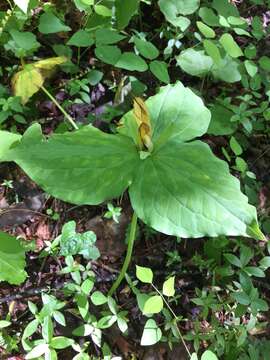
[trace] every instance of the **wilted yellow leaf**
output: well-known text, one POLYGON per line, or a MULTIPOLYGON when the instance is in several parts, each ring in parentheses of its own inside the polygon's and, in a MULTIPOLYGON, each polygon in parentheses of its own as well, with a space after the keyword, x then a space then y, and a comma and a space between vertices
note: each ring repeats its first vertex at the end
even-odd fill
POLYGON ((152 151, 153 147, 152 140, 151 142, 152 133, 150 117, 148 110, 145 103, 142 98, 136 97, 135 96, 133 106, 133 110, 137 123, 138 126, 141 143, 150 151, 152 151))
POLYGON ((67 61, 66 57, 60 56, 62 57, 55 57, 38 61, 34 63, 25 65, 22 70, 21 70, 14 75, 12 79, 12 84, 13 92, 15 96, 20 96, 22 104, 25 104, 35 93, 39 91, 43 84, 50 71, 57 65, 59 65, 67 61))
POLYGON ((65 56, 61 56, 57 57, 54 57, 46 59, 41 60, 34 63, 32 65, 37 68, 43 70, 52 70, 56 65, 60 65, 64 63, 68 60, 65 56))
POLYGON ((27 64, 24 68, 24 69, 15 74, 12 79, 12 85, 13 91, 15 96, 20 96, 22 104, 24 104, 28 101, 30 97, 36 93, 40 89, 43 84, 45 79, 43 77, 39 70, 37 69, 32 65, 27 64))

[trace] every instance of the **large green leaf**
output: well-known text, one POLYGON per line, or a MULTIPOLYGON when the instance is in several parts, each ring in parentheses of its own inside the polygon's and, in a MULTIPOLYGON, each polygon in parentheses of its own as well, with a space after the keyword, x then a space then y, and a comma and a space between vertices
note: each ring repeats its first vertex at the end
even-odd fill
POLYGON ((215 237, 221 234, 228 235, 242 235, 249 236, 253 230, 253 226, 256 221, 256 209, 248 204, 247 197, 241 193, 239 181, 234 177, 230 175, 228 165, 214 156, 207 144, 197 141, 186 143, 182 142, 178 139, 169 141, 159 151, 154 151, 150 156, 142 160, 135 179, 129 189, 132 205, 138 216, 147 224, 157 230, 167 234, 183 237, 201 237, 206 235, 215 237))
POLYGON ((206 75, 211 69, 213 65, 213 61, 211 57, 206 55, 205 55, 204 51, 197 51, 191 48, 190 47, 189 49, 182 51, 180 55, 176 58, 179 65, 183 71, 191 75, 200 77, 206 75))
POLYGON ((67 32, 71 30, 71 28, 70 27, 65 25, 59 18, 52 13, 48 12, 41 15, 39 20, 39 24, 38 28, 41 33, 45 34, 49 34, 61 32, 67 32))
POLYGON ((168 21, 172 23, 173 25, 177 26, 182 27, 183 16, 181 15, 188 15, 193 13, 198 9, 200 2, 200 0, 159 0, 159 5, 160 9, 163 13, 168 21))
POLYGON ((85 127, 73 133, 58 134, 54 135, 47 140, 42 137, 39 124, 34 124, 24 135, 20 144, 8 152, 4 158, 6 160, 13 160, 38 184, 46 191, 56 197, 75 204, 98 204, 106 200, 119 196, 128 186, 133 177, 133 173, 139 158, 138 154, 131 140, 121 135, 114 136, 103 132, 91 126, 85 127))
POLYGON ((237 61, 233 59, 229 56, 226 56, 217 66, 215 63, 211 71, 214 77, 221 80, 226 82, 231 83, 237 82, 241 80, 241 74, 239 70, 239 65, 237 61))
POLYGON ((211 108, 211 113, 212 115, 210 124, 207 132, 208 134, 219 135, 229 135, 233 133, 234 133, 237 128, 238 124, 237 122, 232 122, 231 119, 234 114, 233 112, 229 110, 225 107, 217 103, 215 103, 211 108))
POLYGON ((16 285, 22 283, 25 279, 27 275, 24 270, 25 264, 26 266, 25 259, 25 251, 19 241, 14 237, 4 232, 0 232, 0 281, 6 281, 10 283, 16 285))
POLYGON ((127 26, 132 17, 137 11, 139 6, 140 0, 116 0, 115 3, 116 10, 116 14, 117 28, 121 30, 127 26))
MULTIPOLYGON (((170 138, 176 138, 182 141, 188 141, 194 138, 202 135, 206 132, 210 122, 211 115, 209 110, 204 106, 203 101, 188 88, 184 87, 182 83, 177 82, 174 86, 170 85, 163 87, 157 95, 149 98, 146 102, 150 115, 153 132, 153 141, 155 149, 161 147, 170 138)), ((131 137, 136 141, 136 122, 132 111, 125 115, 121 121, 125 126, 119 131, 131 137)))
POLYGON ((5 131, 0 131, 0 161, 3 156, 4 156, 5 152, 9 149, 12 144, 19 140, 20 140, 21 136, 17 134, 12 133, 5 131))
POLYGON ((124 52, 120 57, 116 63, 115 66, 119 68, 125 69, 131 71, 136 71, 143 72, 147 70, 149 68, 148 67, 145 61, 139 56, 134 53, 130 52, 124 52))

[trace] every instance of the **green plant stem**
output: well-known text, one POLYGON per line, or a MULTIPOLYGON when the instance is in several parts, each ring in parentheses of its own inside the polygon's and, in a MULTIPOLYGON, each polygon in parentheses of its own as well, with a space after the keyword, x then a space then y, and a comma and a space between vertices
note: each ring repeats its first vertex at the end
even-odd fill
POLYGON ((44 92, 53 102, 63 114, 73 127, 76 130, 80 129, 78 127, 72 118, 58 102, 52 94, 43 86, 41 86, 41 88, 44 92))
POLYGON ((176 327, 180 338, 190 358, 191 358, 192 355, 189 350, 187 346, 179 328, 177 324, 178 318, 174 312, 170 305, 164 297, 162 293, 158 290, 153 283, 151 284, 154 289, 161 297, 169 310, 175 319, 176 321, 176 327))
POLYGON ((113 294, 119 286, 125 276, 131 260, 134 244, 136 234, 137 222, 137 216, 135 212, 134 211, 131 222, 131 226, 128 239, 128 244, 127 251, 124 263, 121 270, 119 275, 115 282, 113 284, 108 294, 110 296, 114 295, 113 294))

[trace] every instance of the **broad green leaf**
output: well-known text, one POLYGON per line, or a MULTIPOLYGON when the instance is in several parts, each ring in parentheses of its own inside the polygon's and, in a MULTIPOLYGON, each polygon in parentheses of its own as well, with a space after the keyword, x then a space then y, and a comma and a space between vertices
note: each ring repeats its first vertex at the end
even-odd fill
POLYGON ((91 12, 91 6, 94 5, 95 1, 93 0, 74 0, 74 2, 77 8, 81 11, 91 12))
POLYGON ((205 7, 201 7, 199 10, 199 15, 203 21, 205 23, 210 26, 220 26, 219 21, 219 20, 218 16, 214 13, 213 9, 205 7))
POLYGON ((244 268, 244 270, 249 276, 253 276, 262 278, 266 276, 265 275, 264 271, 259 268, 259 267, 252 266, 248 266, 244 268))
POLYGON ((103 77, 103 73, 97 70, 94 69, 92 70, 88 73, 87 78, 90 84, 90 85, 94 86, 98 84, 101 80, 103 77))
POLYGON ((115 66, 119 68, 125 69, 131 71, 136 71, 143 72, 147 70, 149 68, 148 67, 145 61, 139 56, 132 52, 126 52, 122 54, 116 63, 115 66))
POLYGON ((216 135, 229 135, 235 132, 235 131, 237 127, 237 122, 232 122, 230 121, 234 113, 223 106, 217 103, 210 108, 212 116, 211 119, 210 125, 207 131, 208 134, 216 135))
POLYGON ((233 296, 238 303, 242 305, 248 306, 249 305, 251 301, 250 298, 245 292, 241 291, 242 292, 237 292, 233 294, 233 296))
POLYGON ((103 45, 102 46, 98 46, 95 50, 95 54, 97 58, 103 62, 104 62, 111 65, 115 65, 120 58, 121 56, 121 51, 117 46, 103 45))
POLYGON ((79 327, 72 331, 72 334, 76 336, 87 336, 93 333, 94 331, 94 327, 92 325, 88 324, 86 324, 79 326, 79 327))
POLYGON ((191 48, 186 50, 182 51, 180 55, 176 57, 177 62, 183 71, 191 75, 200 77, 206 75, 211 69, 213 65, 213 61, 211 57, 206 55, 205 55, 204 51, 197 51, 191 48))
POLYGON ((182 15, 189 15, 195 12, 198 8, 200 4, 200 0, 159 0, 158 4, 159 4, 160 9, 163 13, 168 21, 172 23, 173 25, 178 26, 179 26, 179 19, 181 22, 182 15))
POLYGON ((10 283, 16 285, 21 284, 25 280, 27 275, 24 269, 26 265, 25 258, 25 251, 19 241, 14 237, 4 232, 0 232, 0 281, 6 281, 10 283))
POLYGON ((213 0, 212 5, 212 6, 219 14, 226 18, 231 16, 238 17, 239 15, 239 11, 238 13, 237 7, 232 4, 227 0, 213 0))
POLYGON ((200 32, 207 38, 215 38, 216 35, 215 32, 212 28, 200 21, 197 21, 196 24, 200 32))
POLYGON ((48 12, 50 13, 45 13, 40 16, 38 28, 40 32, 44 34, 48 34, 60 32, 67 32, 71 30, 71 28, 70 27, 65 25, 61 20, 52 13, 48 12))
POLYGON ((98 29, 95 33, 96 40, 96 44, 99 45, 107 45, 116 43, 126 38, 124 36, 113 30, 109 29, 98 29))
POLYGON ((247 72, 251 77, 254 77, 258 71, 258 67, 257 66, 253 61, 249 60, 245 60, 244 64, 247 72))
POLYGON ((30 0, 14 0, 14 3, 25 13, 27 13, 28 7, 30 0))
POLYGON ((245 30, 241 28, 235 28, 233 29, 236 34, 241 36, 245 35, 244 36, 252 37, 252 35, 245 30))
POLYGON ((109 8, 103 5, 100 5, 98 4, 94 6, 94 9, 96 13, 97 14, 104 17, 111 17, 112 15, 112 10, 109 8))
POLYGON ((40 126, 36 124, 29 128, 24 136, 22 141, 16 148, 9 150, 6 160, 12 160, 18 163, 36 183, 43 187, 44 190, 56 197, 75 204, 98 204, 104 201, 121 195, 128 186, 133 177, 133 173, 137 166, 139 160, 139 156, 132 142, 127 138, 120 135, 113 135, 107 134, 91 126, 85 127, 73 133, 55 134, 46 141, 41 135, 40 126))
POLYGON ((259 64, 263 70, 268 71, 270 71, 270 58, 266 56, 262 56, 259 60, 259 64))
MULTIPOLYGON (((196 137, 202 136, 206 132, 210 122, 211 115, 209 110, 204 106, 203 101, 188 88, 184 87, 182 83, 178 82, 174 85, 164 86, 158 94, 148 99, 145 103, 149 110, 152 127, 152 141, 153 139, 155 150, 164 145, 169 138, 176 138, 180 141, 188 141, 196 137)), ((135 139, 134 130, 134 125, 135 121, 133 110, 124 116, 120 122, 125 125, 118 131, 135 139)))
POLYGON ((4 155, 7 150, 12 146, 12 144, 20 140, 21 139, 21 135, 16 134, 6 131, 1 131, 0 129, 0 160, 4 155))
POLYGON ((155 45, 148 41, 137 38, 139 37, 134 37, 134 41, 137 49, 141 55, 148 59, 152 60, 158 57, 159 53, 159 51, 156 47, 155 45))
POLYGON ((198 357, 196 353, 192 353, 190 360, 198 360, 198 357))
POLYGON ((229 16, 227 19, 230 24, 234 26, 239 26, 248 24, 246 23, 248 22, 244 19, 240 17, 233 16, 229 16))
POLYGON ((220 61, 221 61, 221 57, 219 49, 212 40, 208 40, 207 39, 203 41, 204 48, 206 53, 210 56, 215 64, 219 65, 220 61))
POLYGON ((40 43, 36 40, 36 36, 33 33, 29 32, 23 32, 12 29, 10 32, 11 35, 17 47, 18 47, 26 51, 35 50, 40 46, 40 43))
POLYGON ((227 253, 229 254, 224 254, 224 256, 231 264, 240 268, 242 268, 242 263, 239 258, 234 255, 235 254, 231 254, 227 253))
POLYGON ((153 345, 160 341, 162 334, 161 330, 160 330, 155 321, 156 320, 150 319, 145 323, 143 334, 141 340, 141 345, 144 346, 148 346, 153 345))
POLYGON ((228 56, 227 56, 218 64, 214 64, 214 65, 211 71, 214 77, 221 80, 226 82, 231 83, 237 82, 241 80, 241 74, 239 70, 239 65, 237 61, 228 56))
POLYGON ((78 30, 78 31, 74 33, 67 43, 67 45, 71 46, 84 47, 89 47, 93 45, 95 41, 94 42, 94 38, 92 34, 85 30, 78 30))
POLYGON ((93 304, 97 306, 102 305, 106 303, 107 303, 108 298, 104 296, 104 294, 99 291, 95 291, 91 296, 91 300, 93 304))
POLYGON ((163 295, 170 297, 174 296, 175 292, 175 276, 173 276, 166 280, 163 284, 163 291, 162 289, 163 295))
POLYGON ((154 295, 147 299, 144 305, 143 312, 143 314, 155 314, 160 313, 163 308, 163 302, 162 297, 158 295, 154 295))
POLYGON ((63 336, 59 336, 57 337, 53 337, 50 343, 50 346, 55 349, 64 349, 70 346, 74 343, 74 340, 63 336))
POLYGON ((168 67, 166 63, 163 61, 155 60, 151 62, 149 66, 150 71, 162 82, 166 83, 166 84, 170 83, 170 79, 168 71, 168 67))
POLYGON ((222 35, 219 41, 227 53, 229 55, 233 58, 236 58, 244 55, 241 49, 230 34, 227 33, 222 35))
POLYGON ((139 7, 140 1, 141 0, 130 0, 126 1, 120 0, 116 0, 115 2, 116 14, 116 18, 117 28, 120 30, 124 29, 129 23, 129 22, 133 16, 137 13, 139 7))
POLYGON ((201 360, 218 360, 217 356, 211 351, 210 350, 206 350, 202 355, 201 360))
POLYGON ((28 323, 23 332, 22 339, 25 339, 33 335, 36 331, 39 325, 39 320, 37 319, 32 320, 30 323, 28 323))
MULTIPOLYGON (((239 235, 250 236, 252 231, 256 229, 256 211, 254 207, 248 204, 248 199, 241 193, 239 181, 229 173, 229 169, 226 163, 220 160, 213 155, 208 145, 199 141, 184 143, 179 139, 175 138, 143 160, 135 178, 129 189, 130 196, 132 205, 137 214, 146 224, 163 233, 187 238, 208 236, 215 237, 221 234, 226 235, 239 235)), ((258 236, 263 238, 262 233, 258 236)))
POLYGON ((153 273, 151 269, 149 268, 143 267, 136 265, 136 276, 141 282, 146 283, 152 283, 153 279, 153 273))
POLYGON ((265 270, 267 270, 270 266, 270 256, 266 256, 260 260, 260 267, 264 269, 265 270))

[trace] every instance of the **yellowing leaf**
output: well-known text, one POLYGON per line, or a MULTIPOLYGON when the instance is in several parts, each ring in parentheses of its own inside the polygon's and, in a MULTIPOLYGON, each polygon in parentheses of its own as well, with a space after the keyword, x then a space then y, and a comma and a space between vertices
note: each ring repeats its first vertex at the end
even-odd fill
POLYGON ((60 65, 66 62, 67 60, 68 59, 64 56, 60 56, 58 57, 54 57, 46 59, 41 60, 34 63, 32 65, 36 68, 43 70, 52 70, 56 65, 60 65))
POLYGON ((26 65, 24 69, 15 74, 12 79, 12 85, 13 91, 15 96, 20 96, 22 104, 25 104, 29 99, 31 97, 37 92, 38 92, 45 80, 38 69, 35 69, 33 65, 26 65))
POLYGON ((173 276, 166 280, 163 284, 163 289, 162 291, 164 295, 169 297, 174 296, 175 292, 175 288, 174 283, 175 285, 175 277, 173 276))
POLYGON ((152 140, 151 142, 152 131, 151 127, 150 116, 147 108, 144 102, 141 98, 135 96, 133 106, 133 110, 137 123, 139 131, 140 139, 141 143, 140 144, 141 148, 142 143, 149 151, 152 151, 153 147, 152 140))
POLYGON ((42 86, 45 80, 49 75, 49 72, 57 65, 59 65, 67 61, 67 57, 61 56, 59 57, 55 57, 38 61, 34 63, 25 65, 24 68, 15 74, 12 79, 12 85, 13 91, 15 96, 20 96, 22 104, 25 104, 42 86))

